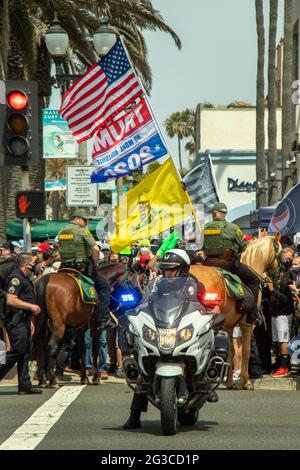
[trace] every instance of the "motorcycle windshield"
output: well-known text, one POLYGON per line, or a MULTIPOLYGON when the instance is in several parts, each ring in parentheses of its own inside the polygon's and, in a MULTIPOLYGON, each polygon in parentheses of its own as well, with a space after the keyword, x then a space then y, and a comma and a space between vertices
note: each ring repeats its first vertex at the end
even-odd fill
POLYGON ((169 327, 181 316, 184 306, 191 301, 196 301, 197 285, 193 279, 189 278, 163 278, 157 282, 152 291, 148 299, 148 307, 155 320, 169 327))

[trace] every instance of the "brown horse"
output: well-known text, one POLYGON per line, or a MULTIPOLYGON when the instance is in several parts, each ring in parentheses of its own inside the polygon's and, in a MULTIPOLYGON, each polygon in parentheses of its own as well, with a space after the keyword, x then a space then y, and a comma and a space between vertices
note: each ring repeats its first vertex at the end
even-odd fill
MULTIPOLYGON (((217 292, 221 294, 222 302, 220 306, 219 313, 223 314, 225 318, 224 327, 228 332, 230 340, 231 360, 231 365, 234 353, 233 344, 233 328, 239 323, 242 333, 242 361, 241 376, 243 384, 243 388, 250 390, 254 388, 249 378, 248 369, 248 365, 250 353, 250 343, 251 337, 254 327, 247 326, 245 318, 240 315, 236 310, 236 303, 235 299, 229 296, 224 280, 220 272, 212 267, 201 265, 192 265, 190 271, 196 278, 204 284, 207 291, 217 292)), ((273 237, 269 236, 250 242, 246 250, 242 253, 241 261, 247 265, 258 274, 261 280, 267 280, 265 273, 272 277, 279 275, 281 245, 279 241, 281 234, 277 234, 273 237)), ((232 380, 232 374, 230 374, 228 385, 229 389, 233 387, 232 380)), ((258 301, 260 305, 261 297, 258 301)))
MULTIPOLYGON (((98 384, 97 363, 97 359, 99 350, 98 346, 99 329, 97 332, 91 320, 95 309, 95 305, 83 303, 82 301, 77 283, 66 271, 63 270, 56 273, 52 273, 44 276, 35 284, 35 289, 38 303, 42 310, 41 314, 37 317, 36 332, 38 355, 38 366, 46 364, 47 345, 50 349, 51 362, 50 369, 50 376, 53 377, 53 359, 56 355, 58 344, 63 338, 65 333, 66 327, 74 327, 78 330, 79 336, 79 345, 81 369, 81 383, 88 383, 88 379, 86 376, 84 360, 84 333, 89 326, 91 327, 93 342, 93 370, 94 372, 93 383, 98 384), (49 343, 46 337, 49 328, 51 332, 51 337, 49 343)), ((112 286, 125 280, 128 274, 126 267, 123 263, 111 263, 97 269, 112 286)))

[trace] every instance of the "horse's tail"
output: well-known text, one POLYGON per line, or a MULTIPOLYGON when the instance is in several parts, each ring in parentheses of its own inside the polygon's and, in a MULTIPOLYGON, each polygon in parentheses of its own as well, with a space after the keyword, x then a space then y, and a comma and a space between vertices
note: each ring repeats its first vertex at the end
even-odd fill
POLYGON ((46 290, 49 280, 50 275, 44 275, 35 285, 35 292, 36 302, 41 309, 41 313, 35 317, 35 338, 38 339, 43 335, 46 335, 47 322, 48 318, 48 314, 46 306, 46 290))

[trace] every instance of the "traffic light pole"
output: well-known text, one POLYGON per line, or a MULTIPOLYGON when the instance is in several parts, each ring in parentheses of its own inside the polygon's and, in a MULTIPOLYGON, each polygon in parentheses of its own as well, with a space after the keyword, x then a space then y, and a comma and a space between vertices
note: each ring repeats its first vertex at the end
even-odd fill
MULTIPOLYGON (((24 247, 24 251, 27 253, 31 253, 31 230, 30 219, 24 217, 23 222, 23 233, 24 247)), ((22 173, 21 186, 22 190, 26 190, 25 191, 29 189, 29 168, 27 167, 22 167, 22 173)))

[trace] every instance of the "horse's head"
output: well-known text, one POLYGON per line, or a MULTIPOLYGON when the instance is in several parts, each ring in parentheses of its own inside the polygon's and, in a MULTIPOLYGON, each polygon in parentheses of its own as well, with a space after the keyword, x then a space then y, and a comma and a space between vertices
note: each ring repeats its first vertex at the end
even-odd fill
POLYGON ((281 235, 279 231, 273 236, 267 238, 269 238, 270 248, 269 252, 268 263, 266 267, 266 272, 272 279, 273 280, 277 280, 279 277, 280 273, 280 269, 281 259, 280 257, 282 249, 282 246, 280 242, 281 235))

